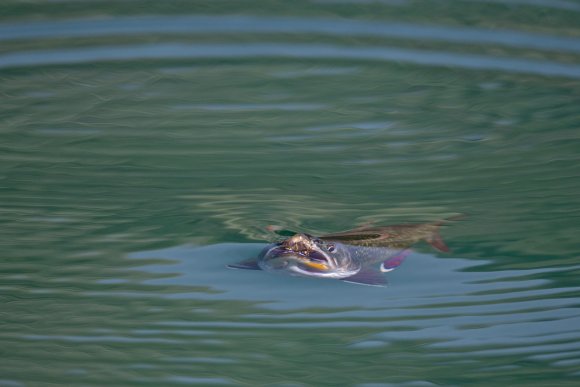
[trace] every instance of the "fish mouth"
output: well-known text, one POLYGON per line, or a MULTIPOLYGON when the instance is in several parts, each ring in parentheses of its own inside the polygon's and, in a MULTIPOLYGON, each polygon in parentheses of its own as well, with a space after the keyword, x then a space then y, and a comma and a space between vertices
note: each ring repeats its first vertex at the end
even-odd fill
POLYGON ((278 258, 286 257, 298 261, 309 268, 321 271, 326 271, 330 269, 328 262, 328 258, 319 252, 306 249, 300 250, 295 250, 282 245, 279 245, 270 252, 278 258))
POLYGON ((329 270, 329 266, 325 263, 321 262, 315 262, 308 260, 303 260, 305 261, 301 262, 310 268, 315 269, 321 271, 327 271, 329 270))

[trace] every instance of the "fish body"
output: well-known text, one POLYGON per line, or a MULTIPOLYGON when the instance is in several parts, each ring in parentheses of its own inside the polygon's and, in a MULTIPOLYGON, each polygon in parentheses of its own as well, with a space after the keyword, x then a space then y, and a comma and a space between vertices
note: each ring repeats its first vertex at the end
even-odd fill
POLYGON ((444 221, 424 224, 410 224, 376 227, 363 226, 349 231, 323 235, 319 237, 301 233, 295 234, 280 242, 266 246, 257 258, 230 265, 229 268, 284 272, 294 275, 310 277, 331 278, 373 286, 386 286, 386 280, 383 273, 390 271, 399 266, 410 252, 409 247, 424 239, 439 251, 450 251, 439 235, 438 230, 444 221))
POLYGON ((421 224, 407 224, 377 227, 361 227, 348 231, 324 235, 320 237, 322 240, 335 241, 351 245, 373 247, 387 247, 397 249, 402 249, 407 248, 423 240, 430 244, 439 251, 448 252, 449 248, 445 244, 441 238, 438 231, 443 221, 421 224))
POLYGON ((379 247, 351 246, 338 242, 330 242, 305 234, 297 234, 281 242, 266 246, 257 258, 230 265, 229 268, 260 270, 275 272, 284 272, 293 275, 309 277, 331 278, 375 286, 384 286, 387 282, 382 272, 389 271, 400 265, 406 253, 398 249, 379 247), (372 267, 372 265, 380 262, 384 263, 379 267, 372 267))

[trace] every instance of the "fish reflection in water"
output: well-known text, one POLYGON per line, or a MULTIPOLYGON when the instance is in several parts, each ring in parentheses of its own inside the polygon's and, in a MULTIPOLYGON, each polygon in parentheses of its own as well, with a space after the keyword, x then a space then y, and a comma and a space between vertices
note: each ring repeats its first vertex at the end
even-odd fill
POLYGON ((398 267, 410 253, 409 247, 422 240, 426 241, 439 251, 450 251, 441 238, 438 231, 443 221, 438 222, 412 225, 408 224, 377 227, 364 226, 353 230, 316 237, 305 233, 299 233, 291 236, 281 242, 268 245, 256 258, 229 265, 230 268, 279 272, 300 276, 338 279, 343 281, 373 286, 386 286, 386 280, 384 273, 391 271, 398 267))

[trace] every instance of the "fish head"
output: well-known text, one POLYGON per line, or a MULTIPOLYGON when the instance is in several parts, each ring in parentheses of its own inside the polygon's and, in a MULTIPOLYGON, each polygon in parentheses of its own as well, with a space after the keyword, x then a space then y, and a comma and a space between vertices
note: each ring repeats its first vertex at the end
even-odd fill
POLYGON ((297 234, 289 238, 266 249, 261 257, 259 265, 262 269, 271 271, 284 270, 298 275, 320 277, 342 278, 353 271, 351 255, 347 247, 340 243, 324 241, 308 234, 297 234))

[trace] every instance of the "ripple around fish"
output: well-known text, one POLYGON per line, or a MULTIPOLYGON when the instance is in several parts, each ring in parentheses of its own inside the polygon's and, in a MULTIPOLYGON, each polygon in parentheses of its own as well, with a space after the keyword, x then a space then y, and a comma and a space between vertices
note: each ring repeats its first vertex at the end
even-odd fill
MULTIPOLYGON (((235 256, 240 259, 257 254, 265 244, 224 244, 199 248, 178 248, 134 254, 134 258, 154 257, 175 260, 175 264, 147 266, 146 270, 163 273, 180 273, 170 278, 155 280, 152 283, 182 283, 210 286, 211 282, 219 283, 221 292, 223 284, 230 284, 227 289, 243 285, 249 292, 238 289, 235 294, 251 298, 258 297, 252 301, 266 302, 276 300, 272 307, 285 309, 289 307, 303 309, 309 306, 344 307, 364 307, 375 311, 379 318, 385 302, 389 302, 389 313, 394 313, 390 317, 401 315, 412 316, 426 316, 447 315, 459 311, 463 314, 505 314, 519 310, 533 312, 542 308, 541 300, 547 297, 551 298, 555 310, 577 305, 577 299, 556 297, 567 292, 573 294, 579 288, 553 289, 541 289, 547 280, 524 280, 520 278, 531 273, 548 274, 554 269, 542 269, 499 272, 465 272, 465 269, 479 265, 473 261, 458 259, 440 259, 422 254, 415 254, 405 264, 406 281, 413 282, 412 286, 405 284, 394 284, 405 288, 398 291, 400 295, 391 300, 368 298, 363 305, 360 298, 352 293, 377 294, 373 288, 346 286, 339 281, 309 280, 249 271, 221 270, 221 264, 228 264, 235 256), (328 300, 326 295, 306 297, 312 290, 306 289, 303 298, 299 288, 289 293, 284 289, 274 289, 268 293, 254 293, 242 283, 245 275, 268 282, 274 281, 292 287, 292 281, 317 284, 328 288, 337 294, 336 299, 328 300), (438 287, 438 283, 448 282, 453 283, 454 288, 438 287), (201 276, 207 272, 213 272, 211 278, 201 276), (437 303, 438 297, 446 302, 437 303), (208 255, 215 257, 227 257, 208 259, 208 255), (228 277, 221 280, 217 277, 228 277), (492 288, 494 292, 487 294, 492 288)), ((226 298, 231 297, 230 290, 226 291, 208 297, 226 298)), ((393 276, 393 281, 397 280, 397 276, 393 276)))
MULTIPOLYGON (((364 340, 387 342, 406 340, 434 340, 432 348, 449 349, 471 348, 483 356, 506 353, 535 355, 563 350, 579 349, 580 334, 573 328, 580 323, 577 299, 567 297, 567 293, 578 291, 578 288, 562 289, 540 289, 546 281, 519 279, 530 274, 527 270, 510 271, 504 274, 505 279, 498 278, 496 272, 464 272, 478 262, 452 258, 439 258, 422 254, 413 254, 400 269, 387 276, 392 284, 390 288, 380 289, 344 284, 337 281, 281 277, 263 272, 224 270, 222 265, 257 253, 262 245, 242 245, 228 244, 195 248, 183 247, 136 254, 137 258, 162 257, 178 262, 172 265, 150 266, 143 268, 156 273, 179 273, 178 276, 157 280, 153 283, 179 284, 183 283, 210 286, 209 282, 214 282, 223 293, 207 296, 216 299, 240 298, 262 303, 263 308, 282 312, 278 319, 270 314, 246 316, 239 321, 165 322, 161 326, 178 327, 245 329, 338 329, 342 328, 379 329, 390 328, 386 332, 366 335, 364 340), (480 295, 492 285, 500 280, 501 294, 480 295), (332 308, 353 308, 352 312, 335 312, 332 308), (308 309, 320 309, 319 313, 303 313, 308 309), (458 296, 461 303, 454 305, 452 299, 458 296), (206 275, 197 274, 211 272, 210 281, 206 275)), ((541 275, 545 270, 538 269, 530 271, 541 275)))

